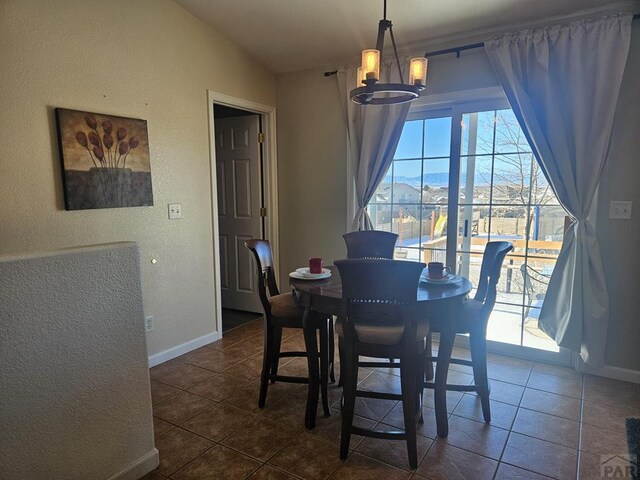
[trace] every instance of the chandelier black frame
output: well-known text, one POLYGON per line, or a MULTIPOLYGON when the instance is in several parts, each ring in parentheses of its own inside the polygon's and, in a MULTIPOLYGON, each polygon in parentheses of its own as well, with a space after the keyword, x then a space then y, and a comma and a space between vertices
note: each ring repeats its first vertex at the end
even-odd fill
MULTIPOLYGON (((419 81, 414 84, 405 84, 393 32, 393 26, 391 21, 387 19, 387 1, 384 0, 384 6, 383 19, 379 21, 376 49, 381 57, 383 52, 385 34, 388 29, 394 53, 395 61, 398 72, 400 83, 385 83, 379 82, 379 79, 374 77, 359 79, 357 80, 365 85, 351 90, 350 95, 352 101, 358 104, 365 105, 385 105, 406 103, 414 100, 418 98, 420 93, 425 87, 424 82, 419 81)), ((426 77, 426 63, 423 77, 426 77)), ((412 59, 412 62, 417 59, 412 59)))

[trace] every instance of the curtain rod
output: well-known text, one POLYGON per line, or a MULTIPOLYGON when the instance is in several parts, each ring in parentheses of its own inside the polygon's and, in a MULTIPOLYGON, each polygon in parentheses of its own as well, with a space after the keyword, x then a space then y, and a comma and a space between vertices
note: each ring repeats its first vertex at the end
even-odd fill
MULTIPOLYGON (((452 53, 456 53, 456 58, 460 58, 460 53, 463 51, 480 48, 484 48, 484 42, 477 43, 471 44, 435 51, 425 53, 425 58, 436 56, 452 53)), ((332 71, 323 72, 325 77, 331 76, 337 74, 337 70, 332 71)), ((640 19, 640 14, 636 14, 631 18, 634 20, 640 19)))

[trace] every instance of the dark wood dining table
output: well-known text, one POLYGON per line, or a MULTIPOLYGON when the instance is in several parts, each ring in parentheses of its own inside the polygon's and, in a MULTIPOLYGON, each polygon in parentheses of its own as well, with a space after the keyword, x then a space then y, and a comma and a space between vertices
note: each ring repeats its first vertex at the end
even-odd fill
MULTIPOLYGON (((321 386, 326 389, 329 360, 328 354, 318 360, 318 354, 316 334, 318 316, 329 318, 334 315, 338 315, 342 299, 342 285, 338 269, 334 266, 329 266, 331 277, 320 280, 304 280, 290 277, 289 282, 294 293, 305 308, 303 319, 303 329, 308 360, 309 376, 309 383, 305 417, 305 426, 310 429, 315 427, 316 414, 321 386), (321 379, 320 370, 324 372, 321 379), (320 360, 322 368, 318 366, 320 360)), ((445 285, 428 284, 424 282, 418 283, 417 296, 418 303, 427 318, 431 315, 435 315, 461 304, 467 297, 472 288, 471 282, 463 276, 457 283, 445 285)), ((325 408, 325 415, 329 415, 329 410, 325 408)), ((326 348, 320 351, 329 352, 326 348)))

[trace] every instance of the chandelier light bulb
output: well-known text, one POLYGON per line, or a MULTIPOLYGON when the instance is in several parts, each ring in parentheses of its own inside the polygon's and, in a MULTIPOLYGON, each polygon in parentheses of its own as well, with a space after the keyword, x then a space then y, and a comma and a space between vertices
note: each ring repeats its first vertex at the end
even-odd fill
POLYGON ((356 88, 358 87, 362 87, 364 84, 364 80, 365 78, 363 74, 363 70, 362 67, 358 67, 357 69, 356 78, 356 88))
POLYGON ((369 49, 362 52, 362 62, 363 78, 368 80, 372 79, 379 80, 380 56, 380 51, 373 49, 369 49))
POLYGON ((410 73, 409 84, 416 86, 426 86, 427 64, 427 59, 423 57, 419 57, 411 59, 410 64, 410 73))

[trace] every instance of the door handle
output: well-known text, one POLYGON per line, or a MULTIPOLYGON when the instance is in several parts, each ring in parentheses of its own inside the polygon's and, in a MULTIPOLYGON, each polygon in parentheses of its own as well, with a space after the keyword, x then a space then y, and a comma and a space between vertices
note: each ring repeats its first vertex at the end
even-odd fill
POLYGON ((464 236, 465 238, 468 237, 468 225, 469 221, 467 220, 465 220, 464 223, 464 236))

